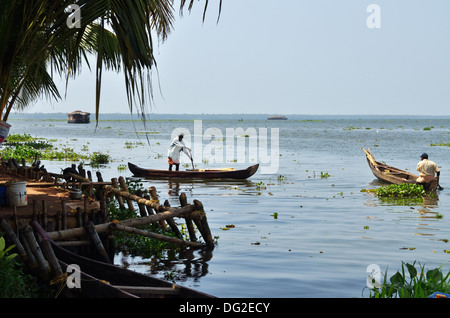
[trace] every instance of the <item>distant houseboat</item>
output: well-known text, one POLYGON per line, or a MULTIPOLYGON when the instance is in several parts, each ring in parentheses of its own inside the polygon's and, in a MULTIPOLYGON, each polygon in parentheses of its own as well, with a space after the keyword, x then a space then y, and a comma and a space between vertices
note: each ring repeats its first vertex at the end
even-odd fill
POLYGON ((68 114, 68 123, 90 123, 90 113, 88 112, 77 111, 79 110, 73 112, 68 114))
POLYGON ((268 120, 285 120, 289 119, 285 116, 271 116, 266 119, 268 120))

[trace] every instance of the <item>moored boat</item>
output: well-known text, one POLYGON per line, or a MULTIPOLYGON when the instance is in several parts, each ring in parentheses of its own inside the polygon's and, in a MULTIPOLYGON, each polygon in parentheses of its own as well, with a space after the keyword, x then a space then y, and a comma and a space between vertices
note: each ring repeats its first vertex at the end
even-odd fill
POLYGON ((75 273, 67 267, 74 264, 77 265, 80 271, 80 288, 68 288, 72 297, 89 298, 215 298, 214 296, 163 280, 146 275, 111 264, 106 263, 85 257, 74 253, 56 244, 57 243, 50 239, 46 232, 34 221, 33 226, 35 231, 42 239, 50 242, 51 246, 63 272, 70 274, 75 273))
POLYGON ((266 119, 269 120, 286 120, 289 119, 285 116, 270 116, 266 119))
POLYGON ((231 168, 219 169, 195 169, 183 171, 175 171, 152 169, 148 169, 142 168, 132 163, 128 163, 129 168, 133 175, 137 177, 152 178, 171 178, 194 179, 246 179, 255 174, 258 169, 259 164, 254 165, 249 167, 245 169, 236 170, 231 168))
MULTIPOLYGON (((380 180, 389 183, 394 184, 398 184, 409 183, 416 184, 416 181, 419 176, 414 174, 380 162, 376 161, 371 152, 370 149, 366 150, 362 148, 365 153, 368 164, 373 174, 380 180)), ((424 184, 423 185, 425 190, 431 191, 435 191, 438 187, 438 179, 434 177, 434 179, 424 184)))

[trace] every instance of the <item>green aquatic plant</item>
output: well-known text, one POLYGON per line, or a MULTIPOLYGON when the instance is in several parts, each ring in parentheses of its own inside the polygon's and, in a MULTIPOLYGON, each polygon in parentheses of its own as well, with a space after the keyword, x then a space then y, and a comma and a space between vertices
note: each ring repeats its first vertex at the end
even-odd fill
POLYGON ((449 143, 445 143, 441 142, 442 143, 431 143, 430 146, 441 146, 450 147, 450 141, 449 143))
POLYGON ((111 159, 109 155, 98 152, 94 152, 90 159, 91 159, 90 164, 92 166, 97 167, 102 164, 106 164, 110 162, 111 159))
POLYGON ((8 135, 5 141, 5 143, 24 142, 34 141, 39 139, 28 134, 11 134, 9 135, 8 135))
POLYGON ((259 190, 265 189, 267 188, 265 184, 263 184, 265 183, 261 181, 257 183, 256 184, 256 188, 259 190))
POLYGON ((425 271, 425 266, 420 266, 420 273, 415 266, 416 261, 412 264, 402 262, 402 266, 401 271, 398 271, 387 280, 387 269, 384 275, 384 281, 379 286, 372 280, 373 287, 370 293, 370 298, 427 298, 435 292, 450 293, 450 284, 449 282, 450 272, 444 275, 440 267, 425 271))
POLYGON ((386 198, 391 197, 397 198, 414 197, 423 197, 426 193, 422 185, 418 184, 412 184, 406 183, 404 184, 393 184, 381 187, 376 190, 376 193, 378 197, 386 198))
POLYGON ((323 178, 327 178, 331 176, 328 172, 322 172, 321 170, 320 175, 320 176, 323 180, 323 178))

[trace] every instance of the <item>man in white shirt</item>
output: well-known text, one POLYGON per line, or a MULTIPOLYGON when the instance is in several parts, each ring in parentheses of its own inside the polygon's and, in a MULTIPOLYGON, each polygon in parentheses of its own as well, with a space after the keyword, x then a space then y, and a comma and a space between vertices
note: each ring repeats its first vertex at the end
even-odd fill
POLYGON ((419 178, 417 178, 416 182, 419 183, 425 183, 431 181, 435 176, 435 172, 437 177, 441 176, 440 175, 440 171, 435 162, 428 160, 428 156, 425 152, 421 156, 421 160, 417 165, 417 171, 419 171, 419 178))
POLYGON ((192 157, 190 154, 191 149, 184 144, 183 139, 184 135, 180 134, 179 136, 174 138, 170 146, 169 145, 168 155, 169 171, 172 171, 172 166, 175 165, 176 167, 176 171, 179 171, 180 159, 180 154, 182 150, 192 161, 192 157))

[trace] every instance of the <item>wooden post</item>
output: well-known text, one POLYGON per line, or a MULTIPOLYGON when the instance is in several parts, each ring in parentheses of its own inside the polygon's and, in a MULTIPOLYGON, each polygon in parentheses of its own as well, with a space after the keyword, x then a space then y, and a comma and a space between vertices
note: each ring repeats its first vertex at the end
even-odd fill
POLYGON ((84 197, 83 208, 83 224, 86 224, 88 222, 89 216, 89 198, 86 194, 84 197))
POLYGON ((142 203, 139 203, 138 206, 141 218, 142 217, 148 216, 147 215, 146 210, 145 204, 144 206, 142 203))
POLYGON ((57 230, 61 230, 62 228, 62 212, 61 210, 57 210, 56 213, 56 228, 57 230))
MULTIPOLYGON (((129 192, 124 178, 121 175, 119 178, 120 190, 124 192, 129 192)), ((134 211, 135 211, 134 204, 133 206, 133 201, 130 199, 126 198, 127 203, 128 207, 129 210, 134 211)))
POLYGON ((78 227, 83 227, 82 208, 78 207, 76 209, 77 226, 78 227))
POLYGON ((24 235, 21 235, 19 240, 23 247, 25 251, 26 255, 24 259, 23 260, 24 262, 28 267, 31 271, 35 272, 39 266, 35 257, 34 256, 33 252, 32 252, 27 240, 25 239, 24 235))
POLYGON ((66 205, 66 201, 64 200, 61 201, 62 209, 62 228, 63 230, 67 229, 67 216, 66 205))
MULTIPOLYGON (((155 203, 158 206, 153 207, 156 214, 160 212, 159 199, 157 195, 156 188, 153 186, 152 185, 149 189, 150 197, 151 197, 151 201, 155 203)), ((162 229, 166 230, 167 226, 165 222, 164 221, 160 221, 159 223, 162 229)))
POLYGON ((32 216, 33 221, 38 221, 38 215, 37 200, 34 199, 32 203, 33 205, 32 204, 33 218, 32 216))
POLYGON ((41 223, 44 229, 46 229, 47 225, 47 203, 45 199, 43 200, 42 201, 42 223, 41 223))
MULTIPOLYGON (((118 193, 114 192, 116 199, 118 202, 120 208, 124 208, 125 206, 122 198, 118 193)), ((111 180, 112 184, 112 188, 119 190, 117 179, 118 178, 112 178, 111 180)))
MULTIPOLYGON (((153 215, 154 213, 153 208, 150 206, 146 205, 147 215, 153 215)), ((150 196, 146 194, 144 195, 144 199, 145 199, 149 201, 151 200, 150 196)))
POLYGON ((203 205, 200 201, 196 200, 194 200, 194 204, 197 212, 198 210, 201 214, 201 216, 200 221, 202 229, 202 233, 203 239, 204 239, 207 246, 212 247, 214 246, 214 243, 210 230, 207 220, 206 214, 203 209, 203 205))
POLYGON ((103 182, 103 179, 100 171, 97 171, 96 174, 98 181, 99 182, 103 182))
MULTIPOLYGON (((182 236, 177 226, 172 218, 170 218, 166 220, 170 227, 177 237, 181 239, 182 237, 182 236)), ((170 207, 168 200, 165 200, 164 205, 166 207, 170 207)))
POLYGON ((105 191, 101 188, 99 188, 100 201, 101 219, 102 219, 101 223, 105 222, 109 222, 109 212, 106 205, 106 200, 105 191))
POLYGON ((42 253, 42 251, 34 236, 34 233, 30 225, 28 225, 23 229, 23 234, 29 246, 32 253, 36 260, 38 265, 38 269, 43 279, 47 281, 49 273, 50 272, 49 265, 45 259, 42 253))
POLYGON ((62 283, 66 281, 62 280, 63 277, 63 273, 57 258, 56 257, 49 241, 43 238, 42 236, 38 235, 39 241, 40 246, 47 261, 50 265, 50 267, 53 271, 54 279, 57 283, 61 284, 62 283))
POLYGON ((108 263, 112 263, 109 257, 95 228, 93 223, 92 222, 88 222, 85 226, 86 229, 89 236, 104 262, 108 263))
MULTIPOLYGON (((185 218, 186 227, 187 227, 190 239, 190 240, 194 242, 197 241, 197 240, 193 223, 191 219, 189 218, 185 218)), ((187 198, 185 193, 184 192, 180 194, 179 198, 181 206, 187 206, 187 198)))

